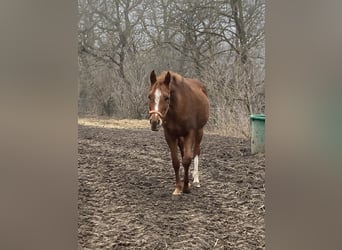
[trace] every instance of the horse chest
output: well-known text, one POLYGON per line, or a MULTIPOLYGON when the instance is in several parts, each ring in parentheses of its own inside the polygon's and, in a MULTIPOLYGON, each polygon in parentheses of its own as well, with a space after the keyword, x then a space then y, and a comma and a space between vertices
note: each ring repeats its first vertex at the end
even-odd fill
POLYGON ((168 131, 171 134, 175 135, 179 137, 180 136, 185 136, 189 131, 189 129, 183 124, 182 124, 175 122, 166 122, 164 125, 164 129, 168 131))

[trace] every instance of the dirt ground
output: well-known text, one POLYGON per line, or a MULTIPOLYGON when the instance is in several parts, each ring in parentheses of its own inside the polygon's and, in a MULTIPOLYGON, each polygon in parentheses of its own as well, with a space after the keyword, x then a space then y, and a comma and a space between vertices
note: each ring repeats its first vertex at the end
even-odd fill
POLYGON ((174 188, 174 175, 169 150, 163 136, 163 131, 153 132, 146 128, 130 129, 107 128, 79 125, 79 155, 78 159, 79 187, 78 209, 79 213, 78 232, 79 238, 78 249, 249 249, 265 249, 265 227, 264 223, 265 209, 264 203, 265 193, 265 156, 261 154, 257 155, 250 155, 250 148, 248 140, 225 137, 217 135, 205 134, 202 143, 202 153, 199 160, 199 165, 201 188, 192 187, 190 194, 184 194, 178 199, 172 199, 174 188))

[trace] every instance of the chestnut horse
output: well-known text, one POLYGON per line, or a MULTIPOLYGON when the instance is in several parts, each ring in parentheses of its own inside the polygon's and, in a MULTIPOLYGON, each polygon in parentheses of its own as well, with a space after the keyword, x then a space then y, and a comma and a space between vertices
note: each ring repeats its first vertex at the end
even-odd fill
POLYGON ((178 74, 173 72, 163 72, 157 77, 153 70, 150 75, 151 84, 149 94, 149 105, 150 123, 152 131, 158 131, 161 126, 163 127, 165 138, 171 152, 172 163, 175 173, 176 183, 173 195, 178 195, 190 192, 189 183, 189 169, 193 156, 194 160, 194 165, 193 180, 194 186, 199 187, 198 158, 200 154, 200 145, 203 134, 203 128, 208 121, 209 113, 209 102, 206 90, 202 83, 195 79, 185 78, 178 74), (178 158, 177 144, 180 150, 182 158, 182 164, 184 168, 184 173, 183 186, 181 183, 179 174, 180 162, 178 158))

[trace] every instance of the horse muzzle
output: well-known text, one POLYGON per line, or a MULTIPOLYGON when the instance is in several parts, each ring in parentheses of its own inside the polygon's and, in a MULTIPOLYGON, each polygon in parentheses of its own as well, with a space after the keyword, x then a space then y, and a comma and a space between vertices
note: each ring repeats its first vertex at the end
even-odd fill
POLYGON ((160 118, 158 116, 156 119, 154 118, 155 119, 151 118, 150 120, 151 130, 154 131, 158 131, 160 129, 162 122, 160 118))
POLYGON ((154 131, 158 131, 160 128, 162 124, 162 118, 161 118, 162 116, 160 112, 154 111, 150 111, 150 120, 151 130, 154 131))

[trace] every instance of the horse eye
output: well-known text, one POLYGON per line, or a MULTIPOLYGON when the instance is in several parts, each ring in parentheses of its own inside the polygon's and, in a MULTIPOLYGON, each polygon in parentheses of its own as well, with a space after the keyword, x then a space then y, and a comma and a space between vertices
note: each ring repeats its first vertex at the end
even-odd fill
POLYGON ((151 96, 149 94, 148 99, 151 99, 151 96))
POLYGON ((167 101, 171 98, 168 96, 166 96, 165 99, 167 101))

